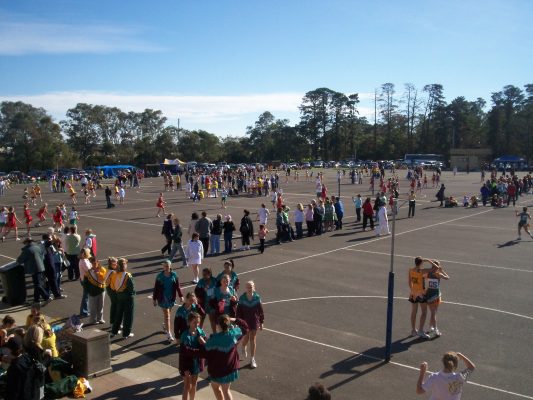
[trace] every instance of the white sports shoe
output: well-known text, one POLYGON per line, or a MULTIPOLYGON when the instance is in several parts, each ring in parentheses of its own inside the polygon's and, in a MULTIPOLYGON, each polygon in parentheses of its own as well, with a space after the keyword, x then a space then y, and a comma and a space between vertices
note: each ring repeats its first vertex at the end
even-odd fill
POLYGON ((252 357, 251 362, 251 367, 253 368, 257 368, 257 364, 254 357, 253 359, 252 357))
POLYGON ((422 330, 421 330, 418 332, 418 336, 423 339, 430 339, 430 336, 422 330))

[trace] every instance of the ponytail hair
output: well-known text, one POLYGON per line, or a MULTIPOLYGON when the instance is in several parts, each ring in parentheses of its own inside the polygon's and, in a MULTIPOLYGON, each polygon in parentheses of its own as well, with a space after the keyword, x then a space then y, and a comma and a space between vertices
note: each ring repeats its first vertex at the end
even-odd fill
POLYGON ((223 314, 219 316, 218 320, 218 324, 221 328, 223 332, 227 332, 229 329, 231 325, 231 321, 229 315, 225 314, 223 314))
POLYGON ((224 262, 224 266, 228 265, 229 267, 230 265, 232 271, 234 268, 234 263, 233 259, 230 259, 224 262))
POLYGON ((455 352, 448 352, 443 355, 443 356, 442 360, 444 368, 447 371, 453 371, 457 368, 458 364, 458 358, 455 352))

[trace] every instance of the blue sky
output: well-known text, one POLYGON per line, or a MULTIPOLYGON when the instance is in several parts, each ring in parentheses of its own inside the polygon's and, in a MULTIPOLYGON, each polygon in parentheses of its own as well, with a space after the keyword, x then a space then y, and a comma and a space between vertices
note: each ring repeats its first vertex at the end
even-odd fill
POLYGON ((508 84, 520 86, 533 82, 533 26, 533 2, 526 0, 417 1, 279 0, 127 1, 96 1, 50 0, 16 1, 0 0, 0 100, 22 100, 48 109, 57 120, 63 118, 66 110, 79 102, 117 106, 125 110, 162 109, 174 125, 180 117, 182 127, 190 129, 203 128, 219 135, 242 135, 262 111, 269 110, 277 117, 298 121, 298 106, 304 93, 318 87, 328 87, 348 94, 361 93, 361 114, 372 117, 372 92, 384 82, 394 82, 400 97, 404 83, 411 82, 421 89, 426 83, 442 83, 448 100, 460 95, 472 100, 480 96, 489 101, 490 94, 508 84))

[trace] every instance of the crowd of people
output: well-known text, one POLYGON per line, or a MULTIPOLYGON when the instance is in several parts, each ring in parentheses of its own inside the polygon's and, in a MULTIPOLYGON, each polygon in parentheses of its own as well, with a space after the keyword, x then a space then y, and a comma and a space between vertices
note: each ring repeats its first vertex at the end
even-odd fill
MULTIPOLYGON (((163 173, 164 189, 156 201, 157 216, 165 216, 161 232, 165 240, 160 252, 167 257, 155 279, 152 296, 153 304, 162 310, 163 330, 168 342, 179 345, 179 369, 184 381, 183 399, 194 399, 198 375, 206 366, 216 399, 230 399, 231 383, 238 379, 239 360, 250 360, 251 368, 256 368, 257 333, 263 328, 264 316, 260 298, 253 281, 246 282, 244 291, 239 294, 240 284, 233 260, 225 260, 218 274, 203 265, 206 258, 223 253, 229 255, 238 248, 233 242, 235 233, 239 231, 242 251, 250 250, 255 236, 259 238, 258 251, 262 253, 268 248, 268 220, 275 217, 275 234, 271 242, 279 244, 342 229, 345 207, 340 197, 329 194, 322 174, 306 175, 307 180, 315 179, 315 197, 305 204, 297 203, 293 212, 285 201, 278 174, 245 170, 240 172, 187 173, 182 177, 163 173), (187 197, 194 201, 222 197, 221 210, 226 207, 227 198, 238 195, 270 197, 272 209, 262 199, 255 219, 246 208, 236 224, 231 215, 217 214, 213 220, 204 212, 192 214, 186 229, 174 213, 166 213, 164 193, 183 189, 187 197), (190 270, 194 291, 183 293, 178 273, 171 268, 177 255, 184 269, 190 270), (207 336, 206 319, 212 334, 207 336), (172 311, 179 304, 172 320, 172 311)), ((125 339, 133 337, 135 310, 135 279, 128 269, 128 259, 109 257, 105 266, 97 259, 98 250, 96 236, 89 228, 83 239, 77 232, 76 192, 73 182, 65 182, 64 188, 73 204, 69 213, 64 202, 59 204, 51 216, 52 225, 38 242, 31 237, 32 214, 29 207, 40 203, 36 226, 47 224, 48 208, 38 184, 25 190, 23 211, 27 229, 24 246, 18 260, 32 277, 34 288, 34 312, 52 300, 65 298, 61 286, 63 273, 67 271, 69 281, 79 281, 82 295, 79 317, 89 317, 88 324, 105 324, 104 305, 107 292, 110 304, 109 322, 112 337, 119 335, 125 339)), ((417 258, 414 267, 408 271, 410 295, 412 335, 427 339, 442 334, 437 325, 437 312, 441 300, 440 281, 451 278, 437 260, 417 258), (425 327, 428 307, 430 311, 429 329, 425 327), (417 315, 419 307, 421 314, 417 327, 417 315), (422 268, 423 263, 430 263, 430 268, 422 268)), ((361 182, 364 175, 370 178, 370 190, 376 195, 364 198, 359 194, 351 198, 356 212, 356 222, 362 222, 362 230, 373 229, 378 236, 389 234, 388 216, 400 207, 400 178, 395 174, 386 180, 383 171, 355 171, 351 176, 353 184, 361 182)), ((484 180, 479 197, 484 207, 490 200, 493 207, 516 205, 517 197, 532 191, 532 176, 497 176, 493 174, 489 180, 484 180)), ((443 382, 454 382, 458 391, 475 367, 460 353, 447 353, 443 358, 444 370, 424 381, 427 365, 421 365, 421 377, 416 393, 436 392, 443 382), (463 360, 467 366, 466 370, 456 374, 458 360, 463 360)), ((421 171, 408 171, 408 217, 414 217, 417 194, 428 187, 426 174, 421 171)), ((13 206, 0 210, 2 241, 13 230, 18 240, 17 217, 13 206)), ((50 351, 50 358, 58 357, 44 321, 38 320, 43 333, 32 331, 33 344, 50 351)), ((432 173, 432 188, 439 187, 436 198, 445 207, 454 198, 446 197, 439 173, 432 173)), ((529 227, 530 215, 525 207, 519 216, 518 234, 523 229, 530 235, 529 227)), ((309 398, 330 398, 326 389, 315 384, 309 391, 309 398)), ((114 183, 119 202, 128 180, 120 178, 114 183)), ((96 189, 89 181, 80 183, 83 192, 93 196, 96 189)), ((476 195, 465 196, 464 207, 478 207, 476 195)), ((12 329, 14 321, 4 318, 5 332, 12 329)), ((6 343, 12 340, 0 331, 0 340, 6 343)), ((130 181, 131 186, 140 185, 139 177, 130 181)))

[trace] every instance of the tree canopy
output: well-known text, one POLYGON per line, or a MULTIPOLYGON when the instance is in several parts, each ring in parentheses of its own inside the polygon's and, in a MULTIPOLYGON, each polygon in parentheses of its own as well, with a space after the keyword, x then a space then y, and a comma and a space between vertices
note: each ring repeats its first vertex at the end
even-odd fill
POLYGON ((0 102, 0 170, 28 170, 73 166, 84 167, 106 163, 131 163, 142 166, 146 164, 159 162, 164 158, 178 158, 203 162, 241 162, 298 161, 314 159, 401 159, 406 152, 438 153, 448 157, 451 149, 490 147, 495 155, 512 154, 533 158, 533 144, 531 136, 533 127, 533 83, 520 88, 509 84, 491 95, 490 104, 481 98, 469 100, 461 96, 446 102, 443 86, 437 83, 425 85, 421 90, 410 83, 405 84, 400 94, 393 83, 385 83, 376 91, 375 100, 376 115, 371 122, 359 114, 359 93, 343 93, 327 88, 319 88, 306 92, 299 107, 300 120, 292 126, 287 119, 278 119, 269 111, 263 112, 252 126, 247 126, 244 136, 236 135, 223 138, 203 130, 186 130, 167 124, 167 119, 160 110, 147 109, 141 112, 123 111, 116 107, 80 103, 66 112, 65 119, 57 123, 44 109, 20 102, 0 102))

